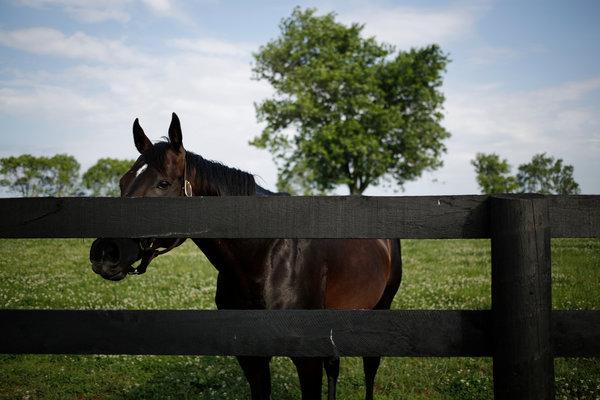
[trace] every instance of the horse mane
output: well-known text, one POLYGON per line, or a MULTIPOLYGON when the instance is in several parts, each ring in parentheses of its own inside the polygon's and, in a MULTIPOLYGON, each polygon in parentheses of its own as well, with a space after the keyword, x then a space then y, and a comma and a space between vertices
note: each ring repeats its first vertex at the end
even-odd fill
MULTIPOLYGON (((253 195, 262 196, 273 196, 290 195, 286 193, 278 193, 267 190, 256 183, 253 174, 235 168, 229 167, 217 161, 208 160, 197 154, 186 150, 186 165, 187 171, 196 171, 196 179, 191 186, 199 188, 202 193, 222 196, 249 196, 253 195)), ((144 154, 144 161, 156 168, 164 172, 164 167, 166 159, 166 152, 170 147, 170 142, 167 137, 163 137, 163 140, 155 143, 152 150, 144 154)))
POLYGON ((232 196, 240 196, 256 195, 258 186, 252 174, 238 169, 226 166, 218 162, 205 159, 201 156, 192 152, 186 151, 186 165, 189 171, 196 170, 196 184, 203 186, 204 192, 213 192, 217 195, 232 196))

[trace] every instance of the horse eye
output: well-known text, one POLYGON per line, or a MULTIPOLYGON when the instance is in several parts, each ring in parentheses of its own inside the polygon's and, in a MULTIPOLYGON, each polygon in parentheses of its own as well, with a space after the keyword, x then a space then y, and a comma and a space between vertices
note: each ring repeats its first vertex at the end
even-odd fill
POLYGON ((162 189, 167 189, 170 185, 171 184, 167 181, 163 180, 157 184, 157 188, 162 189))

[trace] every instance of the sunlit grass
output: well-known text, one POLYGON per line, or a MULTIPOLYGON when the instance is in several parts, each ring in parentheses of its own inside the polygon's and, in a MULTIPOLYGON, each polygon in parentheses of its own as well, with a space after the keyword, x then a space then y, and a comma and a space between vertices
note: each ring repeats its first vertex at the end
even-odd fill
MULTIPOLYGON (((191 241, 154 261, 146 274, 115 282, 105 281, 91 271, 87 258, 91 240, 0 240, 0 308, 72 309, 214 309, 216 272, 191 241)), ((248 399, 247 385, 233 357, 134 356, 86 356, 0 355, 0 399, 248 399)), ((403 241, 404 279, 393 308, 414 309, 490 309, 490 268, 489 240, 410 241, 403 241)), ((383 399, 483 399, 492 397, 492 370, 491 359, 471 358, 387 358, 381 365, 376 387, 376 398, 383 399)), ((562 239, 552 241, 553 306, 558 309, 600 309, 600 240, 562 239)), ((557 399, 600 399, 600 359, 559 359, 555 360, 557 399)), ((300 394, 293 364, 287 358, 275 358, 272 365, 274 399, 298 399, 300 394)), ((364 389, 361 361, 357 358, 344 358, 342 362, 338 399, 362 399, 364 389)))

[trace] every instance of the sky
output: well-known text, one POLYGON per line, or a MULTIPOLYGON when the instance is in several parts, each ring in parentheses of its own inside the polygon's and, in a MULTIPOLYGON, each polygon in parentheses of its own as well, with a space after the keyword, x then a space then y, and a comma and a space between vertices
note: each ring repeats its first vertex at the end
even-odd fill
MULTIPOLYGON (((71 154, 82 164, 82 172, 102 157, 137 158, 130 127, 137 117, 150 139, 157 140, 166 135, 172 111, 181 119, 184 147, 205 157, 253 173, 260 185, 274 190, 277 170, 268 151, 251 147, 247 142, 261 132, 253 104, 271 96, 273 92, 267 83, 252 79, 252 53, 279 35, 279 22, 290 15, 295 6, 317 8, 319 14, 335 12, 340 22, 364 24, 364 34, 393 45, 400 51, 437 42, 452 60, 444 76, 444 125, 451 134, 441 168, 404 185, 403 191, 393 186, 370 187, 365 195, 430 195, 479 193, 471 161, 477 152, 494 152, 507 159, 515 172, 518 165, 529 161, 535 153, 545 152, 574 166, 574 175, 584 194, 600 194, 600 2, 594 0, 464 1, 237 1, 115 0, 93 1, 67 0, 4 0, 0 2, 0 157, 28 153, 36 155, 71 154)), ((347 194, 342 187, 337 194, 347 194)))

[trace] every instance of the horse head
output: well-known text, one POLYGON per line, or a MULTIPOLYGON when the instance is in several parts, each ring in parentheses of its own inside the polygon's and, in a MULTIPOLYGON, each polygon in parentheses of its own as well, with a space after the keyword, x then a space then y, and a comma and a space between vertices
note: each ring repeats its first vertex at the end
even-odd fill
MULTIPOLYGON (((168 141, 152 144, 136 119, 133 125, 133 135, 135 146, 140 153, 139 157, 130 169, 121 178, 119 183, 122 197, 171 197, 192 196, 192 188, 187 178, 186 153, 182 141, 182 133, 179 118, 173 112, 168 135, 168 141)), ((141 239, 119 238, 99 238, 94 241, 90 250, 90 259, 93 271, 106 279, 115 281, 123 279, 129 274, 139 274, 144 273, 151 260, 181 244, 186 239, 172 238, 147 238, 141 239), (132 266, 139 261, 141 263, 136 267, 132 266)))

